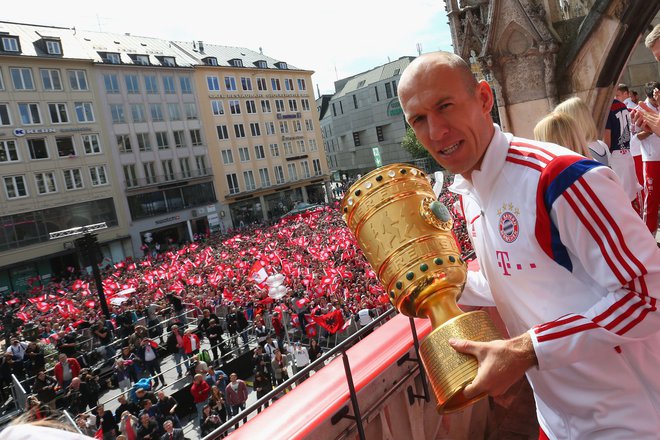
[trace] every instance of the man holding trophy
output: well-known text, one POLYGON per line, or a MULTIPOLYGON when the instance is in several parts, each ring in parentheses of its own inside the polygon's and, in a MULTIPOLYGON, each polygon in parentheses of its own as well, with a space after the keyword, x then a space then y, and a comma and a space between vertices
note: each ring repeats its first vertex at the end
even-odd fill
MULTIPOLYGON (((502 132, 490 117, 494 97, 487 82, 476 82, 468 65, 455 54, 440 52, 419 56, 403 73, 398 89, 404 115, 423 145, 441 166, 457 175, 451 190, 458 193, 481 269, 468 275, 460 302, 467 305, 496 305, 512 338, 507 340, 484 338, 479 341, 450 337, 448 343, 456 351, 474 356, 479 364, 475 378, 460 391, 464 402, 484 394, 499 395, 526 373, 534 391, 542 439, 657 439, 660 435, 660 318, 656 304, 660 291, 660 253, 652 236, 631 207, 616 175, 609 169, 561 147, 520 138, 502 132)), ((405 283, 419 276, 415 271, 397 273, 388 278, 387 258, 378 272, 398 309, 410 316, 425 316, 441 321, 418 300, 426 294, 419 286, 408 292, 405 283)), ((374 178, 352 193, 344 211, 350 219, 367 190, 378 183, 374 178)), ((364 251, 371 263, 378 251, 375 245, 364 251)), ((350 227, 364 234, 361 223, 350 227)), ((422 262, 419 270, 426 271, 430 263, 422 262)))

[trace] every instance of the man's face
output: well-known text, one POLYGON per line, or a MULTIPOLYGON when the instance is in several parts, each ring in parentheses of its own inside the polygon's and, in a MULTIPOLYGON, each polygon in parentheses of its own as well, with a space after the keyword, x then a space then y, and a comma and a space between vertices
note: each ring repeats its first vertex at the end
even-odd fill
POLYGON ((399 98, 407 120, 413 129, 419 141, 439 164, 451 172, 460 174, 469 179, 473 170, 479 169, 483 155, 492 137, 493 128, 489 113, 492 105, 492 93, 487 83, 481 82, 473 92, 469 91, 466 82, 459 71, 440 62, 423 61, 408 69, 414 69, 402 78, 399 90, 399 98))
POLYGON ((630 93, 625 91, 617 90, 615 93, 615 98, 620 101, 622 102, 629 98, 630 94, 630 93))

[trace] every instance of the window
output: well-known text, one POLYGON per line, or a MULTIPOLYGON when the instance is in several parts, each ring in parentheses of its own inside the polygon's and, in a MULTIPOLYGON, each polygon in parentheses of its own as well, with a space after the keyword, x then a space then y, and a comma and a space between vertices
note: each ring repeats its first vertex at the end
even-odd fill
POLYGON ((221 151, 222 161, 223 159, 223 164, 228 165, 234 163, 233 157, 233 153, 231 149, 226 149, 221 151))
POLYGON ((233 114, 241 114, 240 102, 237 100, 231 100, 229 101, 230 109, 230 113, 233 114))
POLYGON ((358 104, 357 95, 355 94, 353 94, 352 97, 354 108, 354 109, 358 109, 358 104))
POLYGON ((259 123, 250 123, 250 127, 251 135, 254 136, 259 136, 261 135, 259 123))
POLYGON ((81 170, 79 169, 67 169, 63 170, 65 186, 66 190, 77 190, 83 188, 83 184, 81 170))
POLYGON ((305 121, 306 131, 313 131, 313 121, 310 119, 306 119, 305 121))
POLYGON ((130 135, 126 134, 122 135, 116 135, 117 145, 120 152, 132 152, 132 147, 130 137, 130 135))
POLYGON ((243 63, 241 59, 231 59, 230 61, 229 59, 229 64, 235 67, 243 67, 243 63))
POLYGON ((88 90, 88 85, 86 76, 86 72, 83 70, 69 70, 68 74, 70 86, 73 91, 84 91, 88 90))
POLYGON ((56 192, 57 191, 55 178, 54 173, 49 171, 50 172, 41 172, 35 174, 35 181, 37 189, 38 194, 42 195, 56 192))
POLYGON ((175 176, 173 164, 173 160, 171 159, 161 160, 161 165, 163 169, 163 171, 164 177, 166 181, 170 181, 175 180, 175 176))
POLYGON ((203 144, 201 132, 199 129, 191 129, 189 133, 190 133, 191 140, 192 146, 200 146, 203 144))
POLYGON ((265 69, 266 67, 267 69, 267 62, 264 60, 257 60, 259 61, 255 61, 255 63, 254 63, 256 67, 265 69))
POLYGON ((309 178, 311 177, 309 165, 308 161, 302 161, 301 163, 303 178, 309 178))
POLYGON ((315 139, 308 139, 310 153, 318 150, 317 144, 315 139))
POLYGON ((378 103, 380 99, 379 98, 378 88, 376 85, 374 88, 376 100, 378 103))
POLYGON ((178 103, 169 103, 167 104, 169 116, 169 120, 174 121, 181 120, 181 112, 180 107, 178 103))
POLYGON ((342 101, 339 101, 340 110, 341 114, 344 114, 342 101))
POLYGON ((301 122, 300 120, 294 120, 293 122, 292 120, 293 128, 294 132, 298 132, 302 131, 302 127, 301 122))
POLYGON ((336 103, 332 103, 332 108, 333 116, 336 117, 337 115, 335 104, 336 103))
POLYGON ((249 149, 246 147, 239 147, 238 152, 239 150, 239 157, 241 162, 245 162, 250 161, 249 149))
POLYGON ((20 175, 21 176, 10 176, 4 178, 5 190, 7 198, 11 199, 27 197, 28 194, 24 176, 20 175))
POLYGON ((261 104, 262 112, 266 113, 270 113, 271 112, 271 108, 270 101, 268 100, 261 100, 261 104))
POLYGON ((297 112, 298 110, 297 100, 293 99, 289 99, 288 102, 289 108, 291 112, 297 112))
POLYGON ((245 132, 243 124, 234 124, 235 136, 237 138, 241 138, 245 137, 245 132))
POLYGON ((33 81, 32 72, 30 68, 10 68, 10 76, 11 76, 14 89, 19 90, 34 90, 34 85, 33 81))
POLYGON ((192 85, 190 77, 186 76, 182 76, 181 78, 180 76, 180 82, 181 92, 184 94, 192 94, 192 85))
POLYGON ((305 98, 302 99, 301 100, 301 106, 303 111, 309 111, 310 109, 310 108, 309 100, 305 98))
POLYGON ((164 117, 162 109, 162 105, 159 103, 151 103, 150 106, 151 119, 155 122, 163 121, 164 117))
POLYGON ((227 126, 225 125, 219 125, 215 128, 217 129, 218 139, 222 140, 227 139, 229 138, 228 133, 227 126))
POLYGON ((184 103, 184 106, 186 115, 186 119, 190 120, 194 120, 198 118, 198 114, 196 104, 194 103, 184 103))
POLYGON ((133 122, 138 123, 145 122, 146 118, 144 106, 143 104, 131 104, 131 113, 133 122))
POLYGON ((237 89, 236 82, 234 77, 226 77, 224 78, 225 82, 225 87, 227 91, 236 91, 237 89))
POLYGON ((174 130, 173 133, 174 144, 176 148, 182 148, 186 146, 185 137, 185 132, 182 130, 174 130))
POLYGON ((162 64, 163 66, 172 67, 176 67, 176 64, 175 57, 165 56, 163 57, 162 58, 162 64))
POLYGON ((285 183, 284 173, 283 172, 283 167, 278 165, 274 167, 274 171, 276 179, 276 184, 281 184, 285 183))
POLYGON ((294 85, 293 80, 289 78, 285 78, 284 80, 285 86, 285 90, 289 91, 293 91, 294 89, 294 85))
POLYGON ((62 53, 61 49, 61 45, 59 41, 51 40, 46 40, 46 46, 48 54, 55 55, 61 55, 62 53))
POLYGON ((277 78, 271 78, 271 86, 273 91, 280 91, 281 89, 280 80, 277 78))
POLYGON ((269 135, 274 135, 275 133, 275 125, 273 121, 269 121, 265 123, 266 130, 266 134, 269 135))
POLYGON ((284 152, 285 156, 290 156, 293 154, 292 143, 291 141, 285 141, 287 142, 283 142, 283 144, 284 152))
POLYGON ((244 103, 246 104, 247 113, 250 114, 255 114, 256 112, 256 105, 254 100, 248 100, 244 103))
POLYGON ((397 95, 397 90, 396 81, 392 81, 385 84, 386 98, 392 98, 392 97, 397 95))
POLYGON ((91 102, 75 102, 74 106, 76 113, 78 123, 90 123, 95 121, 94 117, 93 110, 91 102))
POLYGON ((156 136, 157 146, 159 150, 163 150, 169 148, 169 142, 167 134, 167 132, 156 132, 155 134, 156 136))
POLYGON ((306 83, 305 79, 297 79, 298 85, 298 89, 301 91, 305 91, 306 89, 306 83))
POLYGON ((33 138, 27 140, 28 148, 30 154, 30 158, 33 160, 48 159, 49 156, 46 141, 44 138, 33 138))
POLYGON ((93 166, 89 168, 91 181, 93 186, 107 185, 108 183, 107 177, 105 169, 105 166, 93 166))
POLYGON ((207 172, 205 156, 201 155, 199 156, 195 156, 195 158, 197 169, 200 175, 205 175, 207 172))
POLYGON ((283 134, 287 134, 289 133, 288 122, 286 121, 280 121, 279 125, 280 127, 280 132, 283 134))
POLYGON ((218 91, 220 90, 219 81, 218 77, 216 76, 207 76, 207 80, 208 88, 209 91, 218 91))
POLYGON ((257 85, 257 89, 260 91, 265 91, 267 90, 267 86, 266 79, 264 78, 256 78, 257 85))
POLYGON ((168 94, 175 94, 176 92, 174 78, 173 76, 163 76, 163 88, 165 93, 168 94))
POLYGON ((202 59, 205 64, 213 66, 217 66, 218 65, 216 57, 206 57, 202 59))
POLYGON ((85 154, 89 155, 94 154, 100 154, 101 152, 99 137, 97 134, 85 134, 87 135, 82 135, 82 137, 85 154))
POLYGON ((42 78, 43 89, 47 91, 59 91, 63 90, 60 73, 59 69, 40 69, 41 78, 42 78))
POLYGON ((265 159, 265 153, 264 146, 262 145, 256 145, 254 147, 255 153, 255 157, 258 161, 259 160, 265 159))
POLYGON ((243 175, 247 191, 252 191, 256 189, 255 181, 252 169, 244 172, 243 171, 243 175))
POLYGON ((354 146, 357 147, 361 145, 360 137, 360 133, 358 132, 353 132, 353 136, 354 146))
POLYGON ((0 163, 5 162, 15 162, 19 161, 19 157, 18 152, 15 141, 11 140, 0 140, 0 163))
POLYGON ((322 173, 320 162, 320 160, 318 159, 313 159, 312 164, 313 162, 314 175, 317 176, 321 175, 322 173))
POLYGON ((185 178, 189 178, 192 176, 190 162, 189 157, 179 158, 179 164, 181 171, 182 177, 185 178))
POLYGON ((289 163, 288 165, 287 163, 287 168, 290 181, 294 181, 298 180, 296 165, 295 163, 289 163))
POLYGON ((143 169, 145 177, 145 180, 147 184, 151 184, 156 183, 156 178, 155 167, 154 162, 146 162, 144 163, 143 164, 143 169))
POLYGON ((157 94, 158 92, 158 87, 157 80, 156 76, 152 75, 149 75, 144 77, 145 85, 145 89, 148 95, 149 94, 157 94))
POLYGON ((227 183, 229 191, 229 194, 236 194, 240 192, 237 176, 235 173, 230 174, 226 175, 227 183))
POLYGON ((0 126, 3 126, 12 125, 9 111, 9 107, 8 104, 4 103, 0 103, 0 126))
POLYGON ((55 142, 56 140, 56 147, 58 152, 58 156, 61 157, 75 156, 76 154, 75 148, 73 140, 73 137, 67 136, 65 137, 56 137, 55 142))
POLYGON ((123 165, 123 171, 125 180, 125 184, 127 188, 135 187, 138 184, 137 179, 135 164, 130 164, 126 165, 123 165))
POLYGON ((121 64, 121 59, 119 54, 117 53, 109 53, 105 52, 107 53, 102 54, 102 59, 103 57, 104 62, 111 64, 121 64))
POLYGON ((49 103, 48 106, 51 123, 56 124, 64 123, 68 123, 69 121, 67 109, 65 103, 49 103))
POLYGON ((105 88, 106 93, 111 94, 116 94, 120 93, 117 75, 113 74, 104 74, 103 76, 105 88))
POLYGON ((279 157, 279 147, 277 143, 272 143, 269 145, 271 156, 274 157, 279 157))
POLYGON ((138 79, 137 75, 125 75, 125 80, 127 91, 130 94, 135 94, 139 93, 139 86, 138 79))
POLYGON ((111 114, 112 122, 116 124, 119 123, 125 123, 125 117, 124 108, 122 104, 110 104, 110 110, 111 114))
POLYGON ((4 51, 7 52, 19 52, 19 44, 18 39, 17 37, 9 36, 3 36, 2 39, 2 46, 4 51))
POLYGON ((259 168, 259 174, 262 188, 263 187, 269 187, 271 184, 268 169, 266 168, 259 168))
POLYGON ((39 109, 39 105, 36 103, 19 103, 18 106, 22 124, 26 125, 41 124, 41 119, 39 109))
POLYGON ((297 142, 300 153, 305 153, 306 151, 305 144, 304 140, 298 140, 297 142))
POLYGON ((150 140, 149 133, 138 133, 136 134, 137 138, 139 151, 151 151, 152 149, 151 143, 150 140))
POLYGON ((248 77, 241 77, 241 80, 242 90, 247 91, 251 91, 252 89, 252 83, 250 78, 248 77))
POLYGON ((212 113, 216 116, 223 115, 224 115, 223 101, 219 100, 211 100, 212 113))
POLYGON ((275 100, 276 108, 276 112, 280 113, 285 111, 284 101, 281 99, 277 99, 275 100))
POLYGON ((148 66, 150 63, 148 55, 133 55, 133 60, 135 64, 148 66))
POLYGON ((380 142, 384 141, 385 139, 383 132, 383 126, 377 126, 376 128, 377 140, 380 142))

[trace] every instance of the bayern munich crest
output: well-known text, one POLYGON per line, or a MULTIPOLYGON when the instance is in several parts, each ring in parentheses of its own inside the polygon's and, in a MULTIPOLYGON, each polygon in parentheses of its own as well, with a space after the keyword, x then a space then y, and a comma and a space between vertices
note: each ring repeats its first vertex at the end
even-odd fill
POLYGON ((519 222, 515 214, 519 214, 519 209, 514 208, 512 204, 508 205, 504 204, 501 210, 497 210, 500 217, 499 222, 499 234, 506 243, 512 243, 519 237, 519 222))

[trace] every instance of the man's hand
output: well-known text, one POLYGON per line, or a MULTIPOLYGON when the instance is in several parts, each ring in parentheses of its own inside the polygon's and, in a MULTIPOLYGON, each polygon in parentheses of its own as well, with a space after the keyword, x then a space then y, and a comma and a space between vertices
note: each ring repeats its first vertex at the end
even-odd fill
POLYGON ((463 390, 463 394, 466 399, 470 399, 484 393, 493 396, 498 396, 504 393, 523 376, 526 371, 537 364, 536 358, 531 337, 526 333, 515 338, 507 340, 499 340, 488 342, 479 342, 455 339, 450 339, 449 343, 456 351, 476 357, 479 365, 477 374, 473 382, 463 390))
POLYGON ((634 124, 642 129, 642 130, 652 132, 660 137, 660 114, 659 114, 649 107, 643 102, 639 102, 639 108, 632 110, 631 117, 634 124))

